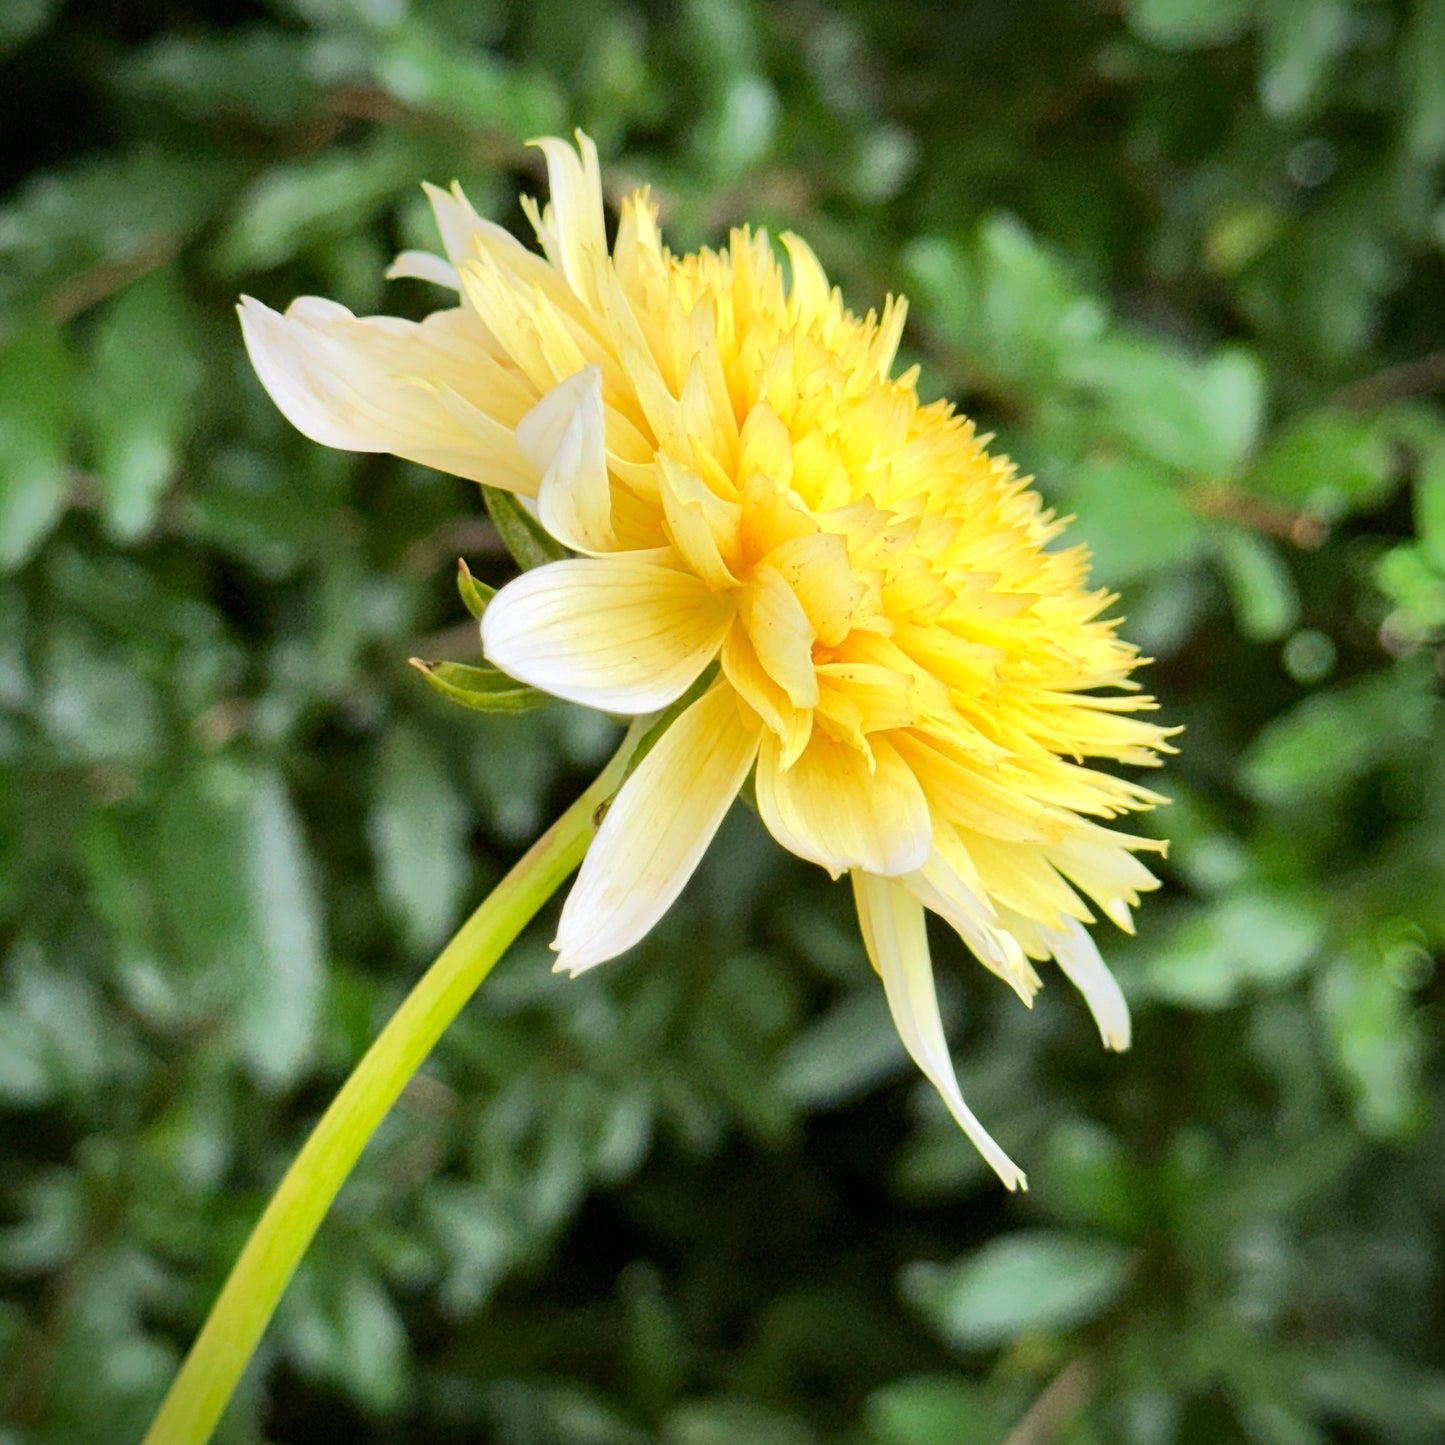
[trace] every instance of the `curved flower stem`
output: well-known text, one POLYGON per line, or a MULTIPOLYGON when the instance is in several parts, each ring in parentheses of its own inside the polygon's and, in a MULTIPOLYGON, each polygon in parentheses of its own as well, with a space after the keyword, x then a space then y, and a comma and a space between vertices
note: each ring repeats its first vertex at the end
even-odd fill
POLYGON ((625 778, 630 759, 650 720, 634 722, 617 753, 595 781, 522 858, 448 943, 358 1064, 288 1170, 251 1235, 146 1436, 144 1445, 199 1445, 209 1439, 258 1344, 286 1286, 327 1211, 373 1133, 436 1042, 525 925, 580 862, 595 831, 594 816, 625 778))

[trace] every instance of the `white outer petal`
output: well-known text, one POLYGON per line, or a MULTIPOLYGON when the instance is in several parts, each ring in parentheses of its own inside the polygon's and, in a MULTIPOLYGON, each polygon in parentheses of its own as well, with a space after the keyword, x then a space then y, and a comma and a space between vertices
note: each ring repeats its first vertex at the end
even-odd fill
POLYGON ((959 1090, 938 1009, 922 905, 900 883, 856 870, 851 874, 862 933, 869 957, 883 982, 888 1003, 900 1036, 911 1057, 940 1094, 953 1117, 1009 1190, 1027 1188, 1026 1178, 968 1108, 959 1090))
POLYGON ((503 587, 489 603, 481 623, 483 650, 489 661, 510 675, 561 698, 606 711, 638 715, 664 708, 683 694, 717 652, 732 618, 729 604, 715 597, 697 577, 625 553, 604 558, 569 559, 534 568, 503 587))
POLYGON ((1131 1040, 1131 1020, 1127 1002, 1117 982, 1105 963, 1090 933, 1080 922, 1069 918, 1061 931, 1041 931, 1043 940, 1050 946, 1061 969, 1084 997, 1099 1028, 1105 1047, 1117 1051, 1128 1050, 1131 1040))
POLYGON ((672 723, 613 800, 564 906, 554 947, 558 953, 556 969, 575 974, 624 952, 645 936, 674 902, 693 873, 747 776, 757 750, 757 735, 744 726, 731 688, 719 685, 697 700, 672 723))
POLYGON ((246 296, 238 307, 246 347, 261 382, 286 418, 307 437, 324 445, 358 452, 387 452, 490 485, 527 492, 535 487, 535 474, 517 446, 511 428, 453 391, 490 362, 459 311, 435 313, 420 324, 387 317, 360 318, 324 298, 299 297, 283 315, 246 296))
POLYGON ((548 532, 572 550, 587 553, 607 552, 617 545, 612 526, 610 486, 606 461, 605 419, 599 367, 591 364, 554 387, 517 423, 517 445, 543 475, 538 494, 538 516, 548 532))

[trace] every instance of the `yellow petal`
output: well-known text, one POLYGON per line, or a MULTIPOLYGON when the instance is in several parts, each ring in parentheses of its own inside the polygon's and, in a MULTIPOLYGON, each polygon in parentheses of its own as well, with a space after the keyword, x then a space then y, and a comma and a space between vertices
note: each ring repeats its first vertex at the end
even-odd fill
POLYGON ((850 566, 847 547, 842 537, 818 531, 814 535, 791 538, 773 549, 766 557, 766 564, 776 569, 793 590, 822 643, 831 647, 840 644, 852 628, 854 617, 867 591, 850 566))
POLYGON ((816 634, 796 596, 778 571, 768 566, 759 566, 738 596, 739 614, 765 671, 786 692, 793 705, 804 709, 816 706, 819 695, 811 648, 816 634))
POLYGON ((806 748, 791 767, 784 769, 780 742, 770 734, 764 736, 758 762, 756 795, 762 820, 776 839, 791 851, 828 869, 836 877, 853 868, 890 877, 920 869, 932 849, 929 808, 915 777, 884 737, 873 743, 873 767, 861 753, 815 730, 806 748))
POLYGON ((664 454, 659 457, 659 487, 667 533, 688 565, 711 587, 717 590, 736 587, 738 580, 725 559, 724 550, 736 552, 740 510, 737 504, 718 497, 707 486, 700 475, 664 454))
POLYGON ((563 909, 554 948, 558 953, 556 968, 574 974, 613 957, 639 941, 671 906, 692 874, 745 779, 757 750, 757 733, 744 725, 732 689, 720 684, 692 704, 663 734, 612 802, 563 909))
POLYGON ((492 663, 510 675, 561 698, 619 714, 645 714, 669 705, 687 689, 717 652, 731 620, 731 609, 694 576, 662 565, 654 558, 614 555, 604 559, 569 559, 533 569, 507 585, 490 601, 482 621, 483 651, 492 663))
POLYGON ((813 710, 794 707, 785 692, 764 670, 746 630, 738 621, 729 630, 720 654, 722 671, 742 699, 777 736, 781 744, 779 763, 784 768, 790 767, 802 752, 812 734, 813 710))
POLYGON ((829 310, 830 290, 824 271, 810 247, 794 233, 784 232, 779 236, 789 258, 791 273, 791 284, 789 294, 789 311, 793 319, 806 327, 815 324, 824 318, 829 310))
POLYGON ((867 736, 874 732, 906 728, 916 720, 907 678, 891 669, 870 664, 824 663, 816 667, 819 684, 819 721, 840 741, 847 742, 864 754, 872 751, 867 736))
POLYGON ((938 1010, 922 905, 900 884, 855 870, 852 877, 861 930, 870 960, 882 980, 892 1016, 900 1036, 911 1057, 943 1099, 953 1117, 1009 1190, 1027 1188, 1026 1178, 968 1108, 959 1089, 938 1010))
POLYGON ((616 547, 606 455, 605 425, 599 367, 589 365, 547 393, 517 424, 517 445, 543 473, 537 496, 539 520, 549 533, 574 551, 597 554, 616 547))
POLYGON ((788 487, 792 476, 792 437, 775 411, 765 402, 759 402, 750 410, 741 429, 738 474, 743 480, 756 473, 771 480, 780 487, 788 487))

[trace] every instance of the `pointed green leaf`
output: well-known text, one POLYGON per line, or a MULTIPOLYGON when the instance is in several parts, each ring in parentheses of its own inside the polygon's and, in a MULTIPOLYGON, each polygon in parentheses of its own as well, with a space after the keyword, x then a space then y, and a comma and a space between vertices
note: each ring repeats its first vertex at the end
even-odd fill
POLYGON ((478 581, 471 573, 464 560, 458 559, 457 585, 462 601, 473 618, 480 621, 488 604, 496 594, 496 589, 478 581))
POLYGON ((324 951, 320 906, 300 825, 282 777, 271 767, 247 764, 234 757, 215 757, 189 770, 168 793, 159 830, 159 882, 162 901, 183 973, 190 975, 195 1002, 215 1009, 234 1028, 237 1050, 258 1082, 279 1090, 294 1082, 309 1065, 320 1012, 324 951))
POLYGON ((515 680, 495 669, 443 661, 431 663, 413 657, 409 662, 433 688, 450 700, 475 711, 513 713, 531 710, 553 700, 548 695, 515 680))

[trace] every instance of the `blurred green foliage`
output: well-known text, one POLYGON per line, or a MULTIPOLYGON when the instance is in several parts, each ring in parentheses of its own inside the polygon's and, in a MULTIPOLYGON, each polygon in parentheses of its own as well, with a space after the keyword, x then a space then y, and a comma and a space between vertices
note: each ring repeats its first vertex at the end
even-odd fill
POLYGON ((541 184, 527 135, 585 125, 619 186, 651 180, 676 247, 716 240, 741 220, 800 230, 859 309, 904 289, 925 392, 958 398, 1072 515, 1149 655, 1166 718, 1189 729, 1167 781, 1168 888, 1108 950, 1137 1012, 1135 1051, 1106 1057, 1079 1002, 1055 983, 1030 1015, 940 934, 941 990, 967 1095, 1032 1176, 1030 1195, 1005 1197, 902 1054, 840 889, 780 852, 740 810, 675 914, 631 957, 574 983, 548 973, 544 928, 527 935, 408 1091, 323 1230, 222 1433, 226 1441, 495 1441, 502 1445, 962 1445, 1000 1440, 1032 1408, 1030 1441, 1294 1445, 1445 1440, 1445 1193, 1439 964, 1445 944, 1445 422, 1436 403, 1445 378, 1445 4, 1438 0, 975 0, 607 0, 9 0, 0 25, 0 815, 0 1440, 15 1445, 136 1439, 261 1205, 316 1114, 443 938, 608 753, 609 725, 561 706, 496 718, 446 706, 405 663, 409 655, 475 662, 476 638, 450 580, 458 555, 493 584, 508 566, 471 486, 387 459, 332 454, 290 432, 248 371, 230 308, 242 288, 276 305, 303 291, 415 315, 432 302, 416 282, 380 282, 393 251, 435 244, 417 181, 461 179, 480 209, 520 227, 516 193, 541 184))

